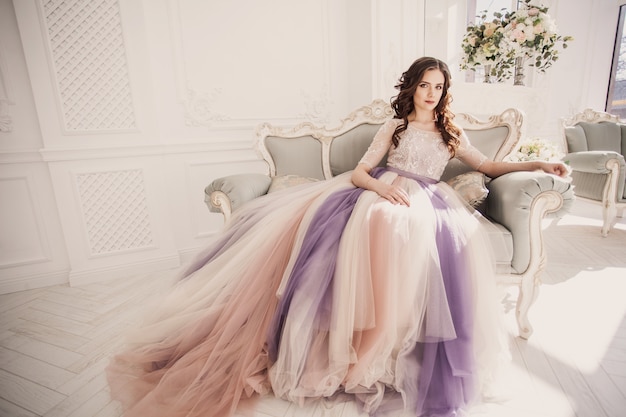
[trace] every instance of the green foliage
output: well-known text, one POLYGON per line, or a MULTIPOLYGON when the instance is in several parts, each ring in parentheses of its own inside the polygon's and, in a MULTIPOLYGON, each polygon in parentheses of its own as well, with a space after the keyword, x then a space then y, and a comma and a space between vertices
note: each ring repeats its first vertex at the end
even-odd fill
POLYGON ((462 41, 461 47, 464 53, 461 64, 461 69, 475 70, 477 67, 491 65, 491 75, 496 77, 500 81, 510 78, 513 74, 514 63, 516 57, 522 57, 529 60, 529 65, 534 67, 540 72, 544 72, 559 59, 559 49, 566 49, 573 37, 559 35, 554 21, 548 14, 548 8, 537 4, 531 0, 524 0, 521 8, 512 12, 503 9, 499 12, 494 12, 491 21, 487 17, 487 11, 480 12, 478 23, 469 25, 462 41))

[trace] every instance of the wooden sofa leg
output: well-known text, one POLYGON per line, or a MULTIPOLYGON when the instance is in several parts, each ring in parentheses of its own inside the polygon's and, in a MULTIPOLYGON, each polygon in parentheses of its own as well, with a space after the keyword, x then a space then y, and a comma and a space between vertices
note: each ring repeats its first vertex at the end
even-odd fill
POLYGON ((607 237, 610 231, 616 223, 617 217, 617 209, 614 203, 609 201, 605 201, 603 205, 603 225, 601 230, 601 234, 603 237, 607 237))
POLYGON ((601 235, 606 238, 616 222, 617 218, 617 208, 615 198, 616 200, 618 186, 619 170, 620 166, 618 160, 612 159, 606 162, 606 167, 611 171, 607 179, 603 192, 602 201, 603 213, 603 225, 601 231, 601 235))
POLYGON ((519 336, 524 339, 528 339, 534 331, 527 314, 539 295, 539 281, 532 275, 527 275, 523 277, 519 287, 519 291, 516 309, 516 316, 519 332, 519 336))

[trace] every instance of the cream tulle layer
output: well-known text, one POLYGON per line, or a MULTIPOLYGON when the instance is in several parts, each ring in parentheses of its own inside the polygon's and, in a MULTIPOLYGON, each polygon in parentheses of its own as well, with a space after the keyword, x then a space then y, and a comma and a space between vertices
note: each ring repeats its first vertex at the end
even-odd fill
MULTIPOLYGON (((411 196, 411 207, 394 206, 370 191, 362 194, 342 235, 331 297, 327 306, 331 326, 319 328, 305 292, 294 299, 281 337, 280 352, 275 363, 269 363, 266 349, 267 331, 312 216, 329 194, 352 187, 349 176, 345 174, 325 183, 301 186, 259 199, 238 212, 229 225, 231 231, 235 228, 242 233, 214 258, 183 279, 150 311, 141 327, 131 332, 126 349, 115 357, 107 370, 113 398, 122 401, 127 416, 175 417, 180 416, 224 417, 232 414, 242 398, 272 391, 277 396, 298 402, 310 397, 330 396, 343 391, 355 394, 370 412, 384 402, 386 386, 403 395, 404 406, 412 410, 416 399, 404 396, 403 388, 419 369, 405 369, 401 365, 415 343, 426 339, 449 340, 456 335, 447 307, 435 242, 435 221, 428 194, 414 181, 388 171, 380 179, 401 184, 411 196)), ((479 221, 445 184, 437 184, 445 193, 453 213, 461 219, 458 245, 466 245, 472 280, 470 297, 474 308, 474 354, 480 380, 488 380, 503 351, 496 299, 492 260, 489 256, 489 245, 479 221)))

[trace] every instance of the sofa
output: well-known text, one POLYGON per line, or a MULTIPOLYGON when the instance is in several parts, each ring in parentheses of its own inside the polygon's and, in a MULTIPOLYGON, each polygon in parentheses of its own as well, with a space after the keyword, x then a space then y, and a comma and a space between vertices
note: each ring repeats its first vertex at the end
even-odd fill
MULTIPOLYGON (((497 265, 497 279, 499 284, 514 285, 519 288, 516 304, 516 317, 521 338, 528 338, 533 330, 528 317, 529 310, 538 295, 541 273, 546 263, 542 226, 542 219, 548 215, 558 216, 568 212, 574 199, 571 185, 560 178, 540 172, 514 172, 492 179, 486 178, 455 158, 450 161, 442 177, 482 214, 481 220, 494 226, 489 228, 497 265)), ((383 100, 374 100, 372 103, 355 110, 333 127, 317 126, 308 122, 289 128, 274 126, 268 123, 261 124, 256 131, 255 147, 268 166, 268 174, 239 174, 215 179, 205 188, 205 200, 211 211, 222 213, 227 222, 232 212, 249 201, 275 189, 308 181, 325 180, 353 169, 365 152, 381 124, 393 116, 392 108, 383 100)), ((454 121, 464 128, 472 144, 493 160, 501 160, 514 150, 521 137, 523 113, 515 109, 507 109, 503 113, 481 120, 467 114, 458 114, 454 121)))
POLYGON ((572 180, 578 198, 601 205, 603 222, 601 229, 602 236, 606 237, 615 224, 618 217, 622 217, 626 203, 626 166, 624 156, 626 152, 626 125, 621 123, 618 116, 587 109, 570 117, 562 119, 562 130, 563 146, 566 151, 565 161, 570 165, 572 180))

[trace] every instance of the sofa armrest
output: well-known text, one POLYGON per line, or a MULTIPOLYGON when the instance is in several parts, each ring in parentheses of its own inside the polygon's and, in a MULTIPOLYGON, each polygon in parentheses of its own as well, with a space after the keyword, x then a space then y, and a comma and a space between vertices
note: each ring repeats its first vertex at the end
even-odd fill
POLYGON ((210 211, 215 212, 221 212, 227 221, 232 212, 245 203, 266 194, 271 183, 271 179, 268 175, 262 174, 237 174, 218 178, 211 182, 205 189, 205 201, 210 211))
POLYGON ((505 227, 512 233, 514 249, 512 264, 513 269, 520 275, 532 267, 531 262, 544 262, 541 220, 549 214, 559 218, 570 211, 574 201, 574 194, 572 185, 567 181, 559 177, 538 171, 533 172, 514 172, 503 175, 490 181, 488 185, 489 192, 486 202, 486 214, 489 218, 505 227))
POLYGON ((620 154, 613 151, 583 151, 581 152, 575 152, 567 154, 563 160, 570 166, 572 170, 581 172, 599 174, 608 174, 611 170, 611 164, 615 163, 610 161, 616 161, 623 171, 625 164, 624 157, 620 154))

